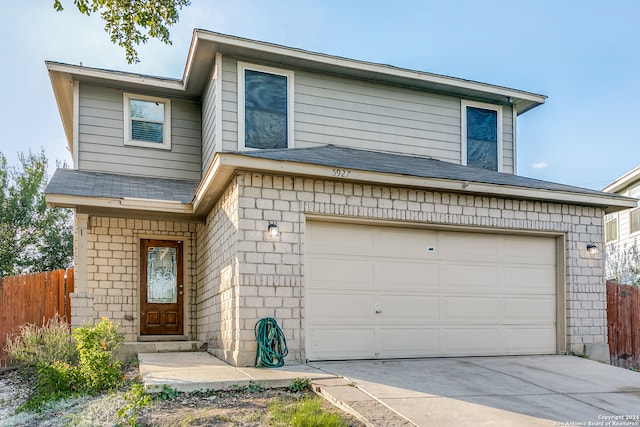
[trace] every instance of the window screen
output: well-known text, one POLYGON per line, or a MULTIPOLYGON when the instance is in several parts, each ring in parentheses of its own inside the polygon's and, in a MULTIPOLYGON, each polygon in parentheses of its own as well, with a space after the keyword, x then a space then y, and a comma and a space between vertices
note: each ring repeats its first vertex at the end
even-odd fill
POLYGON ((259 149, 288 148, 288 88, 287 76, 246 69, 244 74, 245 118, 245 147, 259 149))
POLYGON ((493 170, 498 170, 498 128, 497 111, 467 106, 466 114, 467 134, 467 165, 475 167, 493 170))
POLYGON ((164 112, 165 104, 158 102, 153 102, 134 99, 130 99, 130 106, 131 132, 131 139, 134 141, 144 141, 158 143, 163 143, 164 137, 163 133, 164 123, 164 112))

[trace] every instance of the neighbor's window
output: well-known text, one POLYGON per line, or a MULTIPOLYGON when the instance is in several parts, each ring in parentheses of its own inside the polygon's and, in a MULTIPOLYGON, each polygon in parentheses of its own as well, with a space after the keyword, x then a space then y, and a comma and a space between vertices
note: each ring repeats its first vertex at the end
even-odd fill
POLYGON ((247 149, 262 149, 289 148, 293 146, 292 135, 293 135, 292 102, 293 72, 254 65, 238 62, 239 98, 239 135, 240 147, 247 149))
POLYGON ((618 240, 618 218, 613 218, 605 221, 605 242, 608 243, 618 240))
POLYGON ((630 212, 629 225, 630 223, 630 233, 635 233, 639 231, 640 231, 640 207, 639 209, 635 209, 631 211, 630 212))
POLYGON ((171 140, 170 127, 171 119, 170 112, 171 108, 169 99, 124 93, 124 117, 125 145, 129 145, 154 148, 167 149, 171 149, 171 140))
POLYGON ((496 105, 472 102, 470 101, 462 101, 462 163, 469 166, 498 171, 502 171, 502 108, 496 105))

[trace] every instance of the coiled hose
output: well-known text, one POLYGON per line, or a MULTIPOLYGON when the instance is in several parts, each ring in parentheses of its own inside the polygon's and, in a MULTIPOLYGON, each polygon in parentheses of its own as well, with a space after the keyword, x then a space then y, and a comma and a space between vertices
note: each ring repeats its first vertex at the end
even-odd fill
POLYGON ((284 365, 284 357, 288 354, 288 350, 284 334, 278 325, 276 320, 272 318, 263 318, 258 321, 253 329, 258 343, 255 366, 258 367, 262 366, 272 368, 280 367, 284 365))

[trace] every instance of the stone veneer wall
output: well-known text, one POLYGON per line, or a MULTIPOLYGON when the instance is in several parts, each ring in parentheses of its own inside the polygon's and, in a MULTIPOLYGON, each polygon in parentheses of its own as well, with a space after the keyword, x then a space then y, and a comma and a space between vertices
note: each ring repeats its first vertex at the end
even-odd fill
POLYGON ((245 351, 247 338, 243 341, 239 341, 239 332, 243 325, 240 316, 240 306, 238 282, 239 261, 238 256, 239 241, 238 224, 238 204, 239 188, 236 177, 229 185, 207 217, 205 225, 198 227, 197 262, 198 283, 197 288, 196 311, 198 339, 207 343, 210 352, 216 356, 237 366, 239 353, 245 351))
POLYGON ((606 297, 603 254, 591 257, 585 250, 587 242, 602 246, 602 209, 564 204, 535 202, 342 182, 325 179, 296 178, 245 172, 240 173, 232 180, 203 225, 179 222, 97 217, 89 217, 86 239, 87 277, 86 286, 78 285, 72 303, 74 325, 98 321, 103 315, 119 321, 128 341, 135 341, 138 335, 139 238, 184 238, 185 273, 188 285, 185 334, 208 343, 210 352, 233 365, 249 366, 254 363, 256 344, 253 329, 258 319, 265 317, 275 317, 285 332, 290 351, 287 362, 304 360, 304 309, 303 292, 305 223, 307 215, 356 218, 495 229, 554 232, 565 234, 566 330, 568 352, 584 353, 585 346, 606 344, 606 297), (269 239, 265 231, 269 222, 276 222, 281 232, 277 239, 269 239))
POLYGON ((193 322, 195 315, 189 308, 195 308, 195 240, 196 224, 170 221, 114 218, 90 216, 88 221, 86 239, 86 257, 87 261, 86 284, 78 283, 72 298, 72 319, 74 327, 85 323, 94 323, 105 316, 121 324, 120 331, 124 333, 126 341, 136 341, 139 334, 139 261, 140 251, 139 242, 141 238, 173 239, 183 241, 185 284, 188 307, 185 313, 185 335, 192 337, 196 334, 193 322))
POLYGON ((255 323, 262 317, 275 317, 285 332, 290 351, 286 361, 304 361, 303 301, 304 249, 304 234, 306 215, 312 215, 396 221, 493 229, 554 232, 565 234, 566 327, 567 351, 583 353, 586 345, 607 344, 603 255, 589 256, 585 249, 587 243, 594 243, 602 247, 602 209, 555 203, 547 203, 407 189, 315 179, 298 178, 245 172, 238 174, 222 199, 209 217, 198 248, 208 250, 208 256, 200 254, 198 270, 206 274, 199 285, 199 330, 205 330, 213 352, 232 364, 251 365, 254 359, 256 346, 253 330, 255 323), (280 238, 271 241, 265 233, 269 222, 276 222, 281 232, 280 238))

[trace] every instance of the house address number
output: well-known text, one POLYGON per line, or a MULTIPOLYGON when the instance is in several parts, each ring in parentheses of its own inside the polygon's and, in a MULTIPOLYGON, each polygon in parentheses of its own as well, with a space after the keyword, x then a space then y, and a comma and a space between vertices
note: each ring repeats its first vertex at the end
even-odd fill
POLYGON ((334 177, 345 178, 349 177, 351 175, 351 171, 350 170, 342 169, 332 169, 333 175, 334 177))

